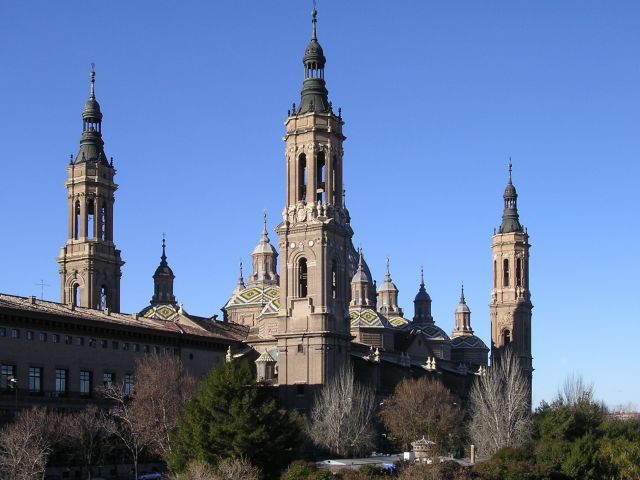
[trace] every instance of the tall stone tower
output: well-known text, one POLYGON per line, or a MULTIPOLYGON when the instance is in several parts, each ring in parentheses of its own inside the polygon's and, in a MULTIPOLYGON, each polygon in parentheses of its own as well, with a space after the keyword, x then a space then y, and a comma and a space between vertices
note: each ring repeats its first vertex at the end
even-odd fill
POLYGON ((78 154, 71 161, 67 168, 68 178, 66 182, 68 209, 68 238, 57 259, 61 282, 61 302, 68 304, 97 309, 108 309, 117 313, 120 308, 120 287, 121 267, 124 263, 113 242, 113 228, 114 196, 117 186, 114 182, 115 169, 112 162, 108 162, 104 152, 104 144, 101 133, 102 115, 99 104, 95 97, 95 73, 92 68, 90 75, 90 95, 83 112, 83 130, 78 154))
POLYGON ((506 348, 510 348, 519 359, 522 368, 528 380, 530 394, 532 380, 531 325, 532 307, 529 286, 529 236, 520 223, 517 207, 517 193, 512 181, 512 167, 510 162, 509 167, 509 180, 504 193, 504 209, 501 226, 492 238, 493 274, 493 285, 490 308, 492 335, 491 353, 492 361, 499 361, 500 354, 506 348))
POLYGON ((343 150, 342 117, 333 112, 324 80, 325 57, 316 35, 316 13, 315 8, 312 14, 312 37, 304 55, 304 79, 300 105, 291 112, 285 123, 286 186, 286 205, 283 212, 283 221, 277 228, 282 265, 280 275, 280 307, 277 338, 279 353, 278 379, 284 402, 290 407, 303 409, 308 407, 317 389, 327 383, 338 370, 347 364, 350 341, 348 313, 348 305, 350 293, 349 282, 353 273, 348 266, 352 252, 350 217, 344 205, 342 175, 343 150))

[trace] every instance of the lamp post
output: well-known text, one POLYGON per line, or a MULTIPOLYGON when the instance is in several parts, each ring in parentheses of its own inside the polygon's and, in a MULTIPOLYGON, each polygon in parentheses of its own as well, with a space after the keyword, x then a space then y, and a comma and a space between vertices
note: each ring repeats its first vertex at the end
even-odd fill
POLYGON ((16 417, 17 416, 18 406, 18 381, 15 377, 11 377, 10 379, 9 377, 9 381, 12 385, 15 395, 15 409, 14 413, 16 417))

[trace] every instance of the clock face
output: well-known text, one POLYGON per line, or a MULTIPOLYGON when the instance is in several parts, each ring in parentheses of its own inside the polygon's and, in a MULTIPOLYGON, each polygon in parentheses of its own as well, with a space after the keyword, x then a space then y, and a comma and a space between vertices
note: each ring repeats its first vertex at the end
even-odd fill
POLYGON ((295 242, 291 242, 289 246, 290 246, 290 248, 294 249, 296 247, 296 243, 295 242))

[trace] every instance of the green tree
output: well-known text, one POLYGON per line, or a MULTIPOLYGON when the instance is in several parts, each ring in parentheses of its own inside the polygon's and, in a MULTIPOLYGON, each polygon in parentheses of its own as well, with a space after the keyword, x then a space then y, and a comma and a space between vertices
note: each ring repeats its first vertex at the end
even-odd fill
POLYGON ((299 462, 294 462, 287 471, 281 478, 281 480, 331 480, 335 478, 333 474, 327 470, 320 470, 313 463, 299 462))
POLYGON ((245 457, 254 465, 261 468, 267 478, 276 478, 281 468, 289 463, 299 437, 299 430, 275 399, 273 390, 266 386, 256 383, 254 374, 247 361, 234 361, 212 370, 201 383, 195 397, 187 406, 186 413, 180 421, 174 442, 174 447, 167 459, 168 466, 174 471, 182 471, 190 460, 198 460, 213 466, 228 458, 245 457))

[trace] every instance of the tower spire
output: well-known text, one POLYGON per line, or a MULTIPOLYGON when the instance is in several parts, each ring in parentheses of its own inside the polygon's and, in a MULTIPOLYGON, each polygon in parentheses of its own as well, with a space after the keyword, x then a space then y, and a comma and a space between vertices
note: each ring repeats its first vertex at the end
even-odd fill
POLYGON ((503 197, 504 201, 504 207, 501 228, 500 226, 499 233, 523 232, 523 230, 519 220, 519 216, 517 208, 517 193, 512 181, 512 163, 510 157, 508 166, 509 172, 509 176, 508 183, 505 189, 503 197))
POLYGON ((312 17, 312 40, 316 40, 317 42, 317 18, 316 1, 314 0, 313 4, 312 17))
POLYGON ((425 288, 424 275, 424 270, 421 265, 420 274, 420 285, 419 290, 414 299, 414 313, 413 322, 417 324, 424 324, 428 323, 433 324, 433 318, 431 314, 431 299, 425 288))
POLYGON ((249 283, 253 283, 257 282, 264 283, 277 283, 279 278, 276 272, 277 257, 278 255, 275 249, 269 240, 267 228, 267 217, 266 210, 263 210, 263 223, 262 227, 261 238, 258 244, 254 249, 252 253, 253 263, 253 273, 249 278, 249 283))
POLYGON ((95 63, 91 62, 90 81, 90 99, 95 99, 95 63))
POLYGON ((166 242, 165 235, 163 232, 162 245, 162 253, 160 263, 153 276, 154 282, 154 294, 151 300, 151 305, 156 305, 167 304, 176 305, 177 303, 173 291, 173 282, 175 278, 172 270, 168 265, 166 253, 166 242))
POLYGON ((300 105, 296 113, 303 114, 312 112, 323 113, 327 113, 331 111, 331 107, 328 98, 328 92, 325 85, 324 74, 324 70, 326 59, 317 38, 317 11, 314 3, 314 7, 311 14, 312 18, 312 26, 311 39, 307 47, 303 58, 304 70, 304 79, 300 105))
POLYGON ((473 335, 473 330, 471 327, 471 313, 469 308, 466 303, 464 295, 464 286, 462 282, 461 287, 461 294, 459 304, 455 311, 455 326, 451 336, 454 337, 473 335))

